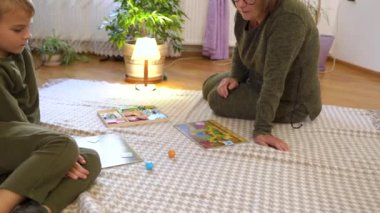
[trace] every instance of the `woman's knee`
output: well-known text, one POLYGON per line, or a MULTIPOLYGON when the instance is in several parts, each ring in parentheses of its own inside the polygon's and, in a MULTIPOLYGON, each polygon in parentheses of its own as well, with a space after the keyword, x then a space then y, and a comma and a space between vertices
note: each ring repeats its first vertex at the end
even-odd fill
POLYGON ((256 95, 249 91, 244 86, 244 89, 241 85, 238 89, 232 90, 227 98, 222 97, 217 93, 216 89, 212 90, 209 94, 207 99, 210 107, 216 115, 233 118, 246 119, 255 119, 256 115, 256 104, 257 100, 256 95))
POLYGON ((229 76, 229 72, 222 72, 224 73, 220 73, 214 74, 208 78, 207 78, 203 84, 202 89, 203 98, 207 100, 209 93, 215 88, 216 88, 221 80, 226 77, 229 76))
POLYGON ((223 98, 218 94, 216 90, 212 90, 208 95, 207 100, 209 105, 213 112, 217 115, 223 116, 227 116, 229 114, 227 113, 226 112, 226 106, 225 108, 226 103, 225 103, 227 100, 223 98))
POLYGON ((212 79, 215 74, 212 76, 205 80, 204 84, 203 82, 202 90, 202 94, 204 99, 207 100, 208 100, 208 96, 211 90, 216 86, 215 82, 211 82, 213 81, 209 79, 212 79))

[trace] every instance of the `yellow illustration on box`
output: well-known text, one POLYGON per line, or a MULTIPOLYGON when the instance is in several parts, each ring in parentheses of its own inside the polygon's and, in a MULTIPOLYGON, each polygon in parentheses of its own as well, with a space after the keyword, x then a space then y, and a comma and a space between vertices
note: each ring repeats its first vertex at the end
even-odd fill
POLYGON ((186 136, 195 141, 200 145, 205 148, 211 148, 232 145, 247 142, 248 140, 240 136, 217 122, 213 120, 208 120, 204 121, 193 122, 180 124, 175 125, 176 128, 186 136))

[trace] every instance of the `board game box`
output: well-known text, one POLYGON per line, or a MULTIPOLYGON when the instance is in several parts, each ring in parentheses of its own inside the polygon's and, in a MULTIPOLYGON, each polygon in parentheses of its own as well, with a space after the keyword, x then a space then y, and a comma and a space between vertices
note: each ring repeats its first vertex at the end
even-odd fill
POLYGON ((126 105, 116 108, 98 110, 97 112, 100 118, 107 127, 124 127, 133 125, 146 124, 158 122, 163 122, 168 121, 168 116, 161 112, 156 106, 150 105, 126 105))
POLYGON ((204 148, 210 148, 226 146, 247 142, 248 140, 240 136, 217 122, 213 120, 205 120, 207 121, 202 121, 186 123, 178 124, 173 126, 176 128, 186 136, 196 142, 204 148))
POLYGON ((87 148, 92 149, 98 152, 101 162, 102 168, 106 168, 115 166, 122 165, 139 162, 144 161, 129 145, 125 140, 123 136, 116 134, 103 134, 105 135, 87 136, 82 137, 80 136, 75 136, 73 137, 76 141, 79 147, 87 148))

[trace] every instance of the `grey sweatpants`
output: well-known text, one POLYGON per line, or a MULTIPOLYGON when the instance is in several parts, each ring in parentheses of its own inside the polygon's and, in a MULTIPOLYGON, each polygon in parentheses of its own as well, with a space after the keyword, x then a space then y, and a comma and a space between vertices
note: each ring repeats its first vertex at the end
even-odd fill
MULTIPOLYGON (((259 85, 250 82, 244 83, 240 83, 238 87, 233 90, 229 90, 229 96, 226 98, 221 97, 217 92, 217 87, 220 81, 225 77, 229 77, 230 73, 229 72, 225 72, 212 75, 204 82, 202 90, 203 98, 208 101, 210 107, 214 112, 216 114, 225 117, 237 118, 241 119, 254 120, 256 117, 256 105, 260 95, 260 90, 259 85)), ((274 122, 283 123, 300 122, 304 120, 308 115, 306 107, 302 106, 297 107, 297 110, 294 110, 292 105, 281 104, 281 102, 276 114, 274 122)))
POLYGON ((99 174, 101 167, 99 157, 95 151, 87 149, 79 149, 71 137, 47 129, 38 125, 25 122, 0 122, 0 188, 9 190, 26 197, 48 206, 54 212, 59 212, 68 205, 75 200, 78 195, 89 187, 99 174), (67 177, 67 173, 78 159, 79 153, 85 158, 87 162, 84 166, 90 173, 87 179, 83 180, 73 180, 67 177))

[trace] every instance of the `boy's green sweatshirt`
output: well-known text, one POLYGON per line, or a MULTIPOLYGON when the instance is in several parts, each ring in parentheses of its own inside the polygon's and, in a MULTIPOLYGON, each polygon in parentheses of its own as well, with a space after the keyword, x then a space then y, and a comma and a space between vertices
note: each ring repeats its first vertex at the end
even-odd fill
POLYGON ((18 121, 36 123, 40 122, 39 100, 38 89, 35 76, 33 59, 29 49, 25 48, 22 54, 12 55, 7 58, 1 58, 0 61, 0 122, 18 121))

